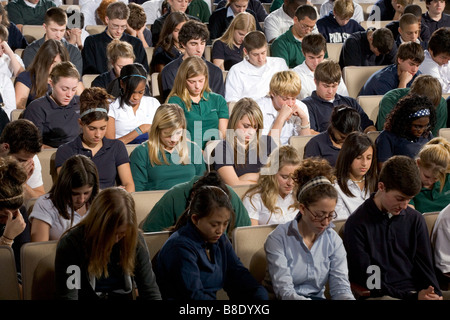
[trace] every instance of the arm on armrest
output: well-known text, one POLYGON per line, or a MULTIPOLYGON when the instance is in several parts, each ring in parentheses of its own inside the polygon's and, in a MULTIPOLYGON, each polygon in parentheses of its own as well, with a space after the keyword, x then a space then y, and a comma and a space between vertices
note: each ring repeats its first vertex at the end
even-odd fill
POLYGON ((356 299, 362 299, 370 297, 370 290, 356 283, 352 282, 351 285, 351 289, 356 299))

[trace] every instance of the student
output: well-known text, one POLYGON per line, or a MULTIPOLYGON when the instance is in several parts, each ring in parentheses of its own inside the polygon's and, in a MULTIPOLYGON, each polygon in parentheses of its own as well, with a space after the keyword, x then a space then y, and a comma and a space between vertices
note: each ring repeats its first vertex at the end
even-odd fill
POLYGON ((395 57, 397 49, 392 33, 389 29, 385 28, 374 29, 369 27, 366 31, 356 32, 351 35, 344 41, 339 58, 339 64, 342 70, 346 66, 359 66, 382 65, 389 65, 395 62, 395 57))
POLYGON ((438 136, 440 128, 444 128, 447 127, 447 121, 448 117, 447 104, 446 100, 442 96, 442 88, 438 79, 430 75, 420 74, 413 81, 410 88, 398 89, 393 89, 387 92, 382 98, 379 105, 379 109, 376 126, 378 131, 382 131, 384 127, 386 117, 400 99, 408 94, 415 94, 425 96, 429 98, 436 110, 436 125, 432 131, 434 136, 438 136))
POLYGON ((333 108, 328 128, 310 139, 305 146, 304 159, 312 157, 318 157, 326 159, 333 168, 336 164, 338 155, 347 136, 352 132, 360 130, 361 118, 357 111, 352 108, 345 105, 338 105, 333 108))
POLYGON ((4 25, 0 23, 0 73, 6 76, 11 80, 13 77, 17 77, 19 74, 25 70, 23 62, 20 56, 13 51, 8 44, 8 29, 4 25))
POLYGON ((430 100, 426 97, 414 94, 406 96, 399 100, 395 107, 388 115, 385 122, 384 129, 376 139, 378 163, 380 169, 382 164, 394 155, 404 155, 413 158, 415 158, 422 147, 434 137, 431 131, 434 127, 436 122, 436 114, 435 109, 430 100))
POLYGON ((281 58, 268 56, 268 45, 264 33, 258 31, 249 32, 249 33, 244 37, 243 46, 244 59, 230 68, 225 84, 225 98, 227 102, 235 102, 244 97, 248 98, 257 99, 265 96, 269 91, 269 87, 273 74, 279 71, 284 71, 289 69, 284 59, 281 58))
POLYGON ((298 202, 297 206, 298 214, 293 220, 277 226, 275 230, 269 234, 264 245, 267 261, 267 283, 272 287, 277 299, 284 300, 318 300, 325 299, 325 288, 328 283, 331 300, 354 300, 347 274, 347 268, 346 253, 341 239, 329 224, 336 216, 335 208, 337 199, 337 193, 332 184, 335 179, 332 168, 326 160, 312 159, 304 159, 294 174, 294 179, 296 183, 295 197, 298 202), (314 276, 309 275, 310 271, 314 270, 314 276))
POLYGON ((191 0, 186 11, 191 15, 195 17, 204 23, 209 23, 209 19, 211 14, 211 3, 207 3, 206 1, 202 0, 191 0))
POLYGON ((269 174, 260 175, 257 183, 249 188, 249 189, 244 195, 242 200, 251 220, 251 225, 260 225, 285 223, 294 219, 297 214, 297 208, 298 204, 294 194, 294 173, 301 161, 298 153, 296 149, 290 145, 286 145, 274 150, 271 154, 269 160, 265 166, 266 169, 275 168, 276 172, 269 174))
POLYGON ((450 255, 448 243, 449 239, 449 230, 450 204, 448 204, 439 214, 434 225, 431 237, 431 242, 433 246, 433 253, 434 263, 436 275, 438 279, 442 285, 443 291, 446 285, 448 289, 450 270, 450 255))
POLYGON ((266 162, 273 149, 277 146, 275 140, 269 136, 262 136, 263 122, 263 115, 256 101, 250 98, 242 98, 234 106, 229 120, 225 139, 219 142, 212 154, 213 167, 219 174, 226 184, 232 186, 253 184, 257 182, 260 174, 260 170, 266 162))
POLYGON ((412 0, 378 0, 373 6, 367 21, 381 21, 398 20, 403 12, 405 5, 412 3, 412 0))
POLYGON ((78 154, 83 154, 92 160, 97 168, 99 176, 99 185, 101 189, 114 186, 118 183, 122 187, 129 192, 134 192, 135 188, 130 168, 129 157, 125 146, 121 141, 114 139, 113 140, 105 138, 105 135, 108 122, 108 111, 112 96, 108 95, 104 89, 93 87, 84 90, 80 97, 80 118, 78 121, 82 132, 73 140, 60 146, 56 152, 55 162, 55 166, 58 173, 60 172, 64 162, 72 156, 78 154))
POLYGON ((35 40, 27 46, 23 52, 23 61, 26 68, 28 68, 32 62, 39 49, 43 44, 46 41, 50 39, 61 41, 62 43, 68 51, 69 59, 76 67, 79 73, 81 74, 83 67, 83 63, 80 50, 75 46, 67 41, 64 37, 67 25, 67 15, 63 8, 57 7, 52 7, 45 12, 43 27, 45 31, 45 35, 40 39, 35 40))
POLYGON ((349 35, 355 32, 364 31, 365 29, 356 21, 352 19, 355 11, 354 1, 350 0, 335 0, 333 6, 333 10, 323 17, 320 18, 316 23, 319 33, 325 37, 327 43, 343 43, 347 39, 349 35))
POLYGON ((135 207, 132 195, 119 187, 103 189, 93 201, 88 215, 78 224, 66 232, 58 241, 55 260, 55 273, 56 295, 57 299, 72 300, 131 300, 137 287, 138 300, 160 300, 161 298, 152 267, 146 243, 137 226, 135 207), (80 288, 66 286, 71 274, 67 274, 67 270, 72 265, 80 266, 80 288))
POLYGON ((50 78, 49 83, 52 90, 44 96, 32 101, 27 107, 23 113, 23 118, 31 121, 37 126, 41 133, 43 138, 43 148, 56 148, 63 144, 72 140, 79 134, 78 120, 80 115, 79 97, 76 93, 80 77, 76 68, 70 61, 65 61, 54 66, 50 74, 50 78))
MULTIPOLYGON (((188 208, 191 200, 196 191, 205 186, 215 186, 219 187, 229 194, 230 200, 235 213, 235 220, 234 227, 249 226, 251 225, 250 219, 248 213, 241 200, 232 187, 225 184, 216 171, 205 172, 203 176, 195 176, 189 181, 177 184, 165 192, 161 199, 155 204, 143 222, 142 229, 145 232, 152 232, 168 230, 175 225, 178 219, 182 214, 184 210, 188 208)), ((231 236, 231 232, 227 235, 231 236)))
MULTIPOLYGON (((351 19, 355 20, 358 24, 365 20, 364 16, 364 12, 362 7, 360 4, 355 1, 353 1, 354 11, 353 16, 352 14, 351 19)), ((335 0, 327 0, 321 4, 320 7, 320 17, 322 18, 326 16, 331 12, 333 11, 334 4, 335 0)))
POLYGON ((105 30, 99 34, 91 35, 86 38, 82 52, 83 68, 83 75, 88 74, 99 74, 108 71, 108 60, 106 54, 107 45, 114 39, 129 42, 133 47, 136 58, 135 62, 142 64, 145 70, 148 71, 148 62, 146 52, 141 41, 137 38, 130 35, 124 32, 126 28, 129 15, 129 8, 123 1, 118 1, 110 4, 106 10, 106 16, 105 21, 107 26, 105 30))
MULTIPOLYGON (((176 75, 181 64, 186 58, 193 56, 203 57, 206 44, 206 42, 209 38, 209 32, 207 26, 200 22, 193 20, 188 20, 181 28, 178 37, 180 45, 184 50, 184 54, 166 65, 161 72, 161 78, 162 96, 164 100, 167 98, 173 86, 176 75)), ((212 92, 225 96, 225 90, 222 70, 211 62, 204 59, 208 68, 209 78, 209 86, 212 92)))
POLYGON ((424 53, 425 57, 423 62, 418 69, 424 74, 431 75, 439 80, 441 84, 443 94, 450 93, 450 28, 440 28, 433 33, 428 43, 428 49, 424 53))
POLYGON ((424 50, 427 48, 426 43, 420 39, 420 32, 421 26, 420 19, 411 13, 404 13, 399 20, 398 35, 396 39, 396 44, 398 48, 402 43, 411 41, 412 42, 420 44, 424 50))
POLYGON ((13 52, 17 49, 24 49, 28 46, 28 42, 22 33, 18 28, 14 22, 10 21, 9 17, 4 5, 2 3, 0 6, 0 24, 4 25, 8 31, 8 36, 7 41, 9 46, 13 52))
POLYGON ((20 0, 15 0, 9 2, 5 7, 9 18, 12 22, 16 24, 17 28, 22 32, 23 26, 26 25, 41 25, 44 21, 44 17, 47 10, 52 7, 56 7, 55 2, 50 0, 32 0, 28 2, 20 0))
POLYGON ((93 200, 99 192, 98 172, 95 164, 87 157, 83 155, 74 155, 65 161, 57 178, 50 191, 46 194, 39 197, 36 201, 30 214, 29 219, 31 223, 31 241, 37 242, 41 241, 58 240, 66 230, 75 225, 88 214, 89 208, 93 200))
POLYGON ((310 5, 302 5, 297 8, 293 20, 294 22, 290 29, 274 40, 271 46, 270 51, 271 56, 283 58, 290 69, 304 62, 304 57, 302 51, 302 41, 305 36, 313 31, 318 18, 316 9, 310 5))
POLYGON ((422 18, 422 23, 428 27, 431 35, 438 29, 442 27, 450 27, 450 15, 444 12, 446 5, 446 1, 442 0, 425 0, 427 9, 427 12, 423 13, 422 18))
POLYGON ((325 60, 318 64, 314 72, 314 81, 316 85, 316 90, 312 92, 311 96, 303 99, 302 102, 307 105, 309 113, 311 129, 320 132, 326 131, 328 127, 331 113, 334 107, 338 105, 346 105, 356 110, 359 114, 361 118, 361 128, 364 132, 373 131, 377 131, 373 123, 355 99, 337 94, 338 85, 342 78, 342 74, 338 63, 332 60, 325 60))
MULTIPOLYGON (((120 93, 116 99, 111 103, 108 113, 109 118, 105 136, 109 139, 118 139, 126 144, 138 144, 148 139, 148 132, 152 123, 154 115, 160 103, 156 98, 144 95, 147 82, 147 73, 144 67, 138 63, 132 63, 121 68, 120 76, 112 81, 118 83, 120 88, 120 93)), ((110 87, 116 86, 112 83, 110 87)))
POLYGON ((347 256, 350 281, 365 287, 370 275, 367 273, 368 267, 375 264, 378 268, 380 287, 370 289, 370 298, 379 299, 428 300, 442 300, 441 294, 433 267, 430 238, 425 221, 421 214, 407 205, 410 200, 420 191, 421 184, 418 167, 413 159, 405 156, 394 156, 385 162, 381 170, 377 187, 377 192, 373 194, 346 220, 343 238, 347 256))
POLYGON ((293 70, 278 72, 274 74, 270 83, 270 90, 267 96, 266 96, 255 101, 263 112, 264 126, 261 134, 270 136, 282 145, 287 145, 291 136, 306 135, 312 134, 310 128, 309 119, 309 115, 307 106, 296 98, 300 91, 301 85, 300 78, 293 70))
POLYGON ((336 219, 347 219, 372 193, 376 191, 376 186, 378 179, 376 156, 376 148, 374 143, 366 134, 356 131, 349 134, 346 138, 338 155, 335 167, 336 169, 336 182, 334 185, 338 194, 338 198, 335 210, 337 214, 336 219))
POLYGON ((234 211, 227 193, 219 187, 213 186, 204 186, 194 194, 189 206, 178 220, 173 230, 174 232, 165 243, 158 254, 155 270, 159 287, 164 300, 217 300, 217 290, 224 289, 231 300, 268 300, 268 295, 264 287, 257 282, 236 255, 225 232, 229 225, 233 226, 234 216, 234 211))
MULTIPOLYGON (((247 9, 249 9, 255 13, 256 15, 256 22, 260 22, 258 23, 264 22, 264 20, 267 16, 268 14, 263 4, 263 2, 267 2, 267 0, 260 1, 256 0, 249 0, 248 3, 247 9)), ((226 6, 227 4, 227 0, 219 0, 217 3, 216 9, 218 9, 226 6)))
POLYGON ((401 44, 398 49, 396 57, 396 63, 387 66, 373 73, 368 79, 361 89, 359 95, 363 96, 370 95, 383 95, 393 89, 410 87, 412 83, 419 74, 420 76, 419 66, 424 60, 424 52, 421 46, 417 43, 409 41, 401 44))
POLYGON ((206 169, 201 149, 194 143, 188 140, 186 136, 186 121, 183 110, 178 105, 167 103, 160 106, 156 111, 153 122, 148 134, 148 140, 135 148, 130 156, 130 165, 136 191, 161 190, 167 190, 179 183, 188 181, 196 175, 202 175, 206 169))
MULTIPOLYGON (((422 9, 420 5, 414 3, 406 5, 403 14, 409 13, 414 15, 418 19, 420 34, 419 39, 426 44, 427 44, 431 35, 428 26, 422 23, 422 9)), ((386 25, 386 29, 387 27, 393 33, 394 39, 397 39, 399 35, 399 20, 393 20, 386 25)))
POLYGON ((235 64, 242 61, 243 57, 242 51, 243 47, 242 43, 246 34, 256 30, 256 23, 254 17, 250 14, 246 12, 241 12, 234 18, 227 29, 222 36, 215 40, 212 46, 211 56, 212 62, 222 70, 227 71, 235 64))
MULTIPOLYGON (((315 89, 316 91, 316 85, 314 81, 314 73, 318 64, 323 61, 327 52, 327 46, 325 38, 320 34, 315 34, 311 33, 306 35, 302 42, 302 52, 305 58, 305 61, 291 70, 295 71, 299 75, 301 82, 301 90, 298 97, 300 100, 310 96, 315 89)), ((348 91, 344 81, 341 77, 337 90, 337 93, 342 96, 349 96, 348 91)))
POLYGON ((421 213, 440 211, 444 209, 450 202, 450 144, 444 137, 437 137, 430 140, 419 152, 416 161, 419 169, 422 187, 419 193, 408 204, 421 213))
POLYGON ((45 193, 42 179, 41 164, 37 155, 41 151, 42 145, 42 136, 37 127, 31 121, 23 119, 18 119, 7 124, 1 133, 0 138, 0 157, 12 156, 14 158, 23 166, 27 175, 26 182, 23 187, 24 193, 24 201, 39 197, 45 193))
POLYGON ((127 27, 126 32, 130 35, 136 37, 141 40, 144 48, 153 47, 152 36, 151 31, 147 28, 146 23, 147 17, 146 19, 146 14, 144 10, 140 4, 131 1, 128 5, 130 12, 127 22, 127 27))

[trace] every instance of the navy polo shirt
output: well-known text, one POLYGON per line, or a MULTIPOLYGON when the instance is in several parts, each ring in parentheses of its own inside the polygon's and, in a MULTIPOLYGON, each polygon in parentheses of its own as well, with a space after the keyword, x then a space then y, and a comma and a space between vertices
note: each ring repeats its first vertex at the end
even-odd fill
POLYGON ((90 158, 95 164, 98 170, 100 187, 102 189, 116 185, 116 179, 118 179, 118 173, 117 168, 121 165, 129 162, 129 157, 124 143, 119 140, 103 138, 102 140, 103 144, 102 148, 93 156, 91 150, 83 147, 81 135, 78 135, 75 139, 60 146, 56 153, 55 164, 56 168, 61 167, 65 160, 76 154, 81 154, 90 158))
POLYGON ((78 121, 80 115, 79 102, 79 96, 74 96, 70 103, 66 106, 60 106, 51 98, 49 92, 46 95, 32 101, 26 108, 23 114, 23 118, 30 120, 36 125, 41 132, 44 144, 54 148, 56 148, 63 144, 72 140, 78 136, 80 132, 78 121))
POLYGON ((327 131, 325 131, 311 138, 305 146, 304 155, 304 159, 311 157, 319 157, 325 159, 329 162, 331 166, 335 166, 340 149, 334 146, 329 135, 327 131))

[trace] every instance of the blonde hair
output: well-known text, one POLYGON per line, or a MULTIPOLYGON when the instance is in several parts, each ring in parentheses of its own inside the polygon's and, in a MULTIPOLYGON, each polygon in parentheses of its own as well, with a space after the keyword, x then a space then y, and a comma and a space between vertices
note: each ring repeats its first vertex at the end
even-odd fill
POLYGON ((49 76, 51 80, 53 85, 57 83, 58 82, 60 78, 71 78, 80 79, 80 75, 78 71, 73 63, 69 61, 64 61, 55 65, 52 70, 49 76))
POLYGON ((354 5, 352 0, 335 0, 333 8, 333 11, 335 15, 342 19, 349 19, 353 16, 354 12, 354 5))
POLYGON ((442 192, 445 182, 447 174, 450 173, 450 144, 445 138, 441 137, 435 137, 426 144, 422 148, 418 155, 418 158, 420 162, 420 166, 426 169, 432 170, 433 174, 438 176, 440 183, 440 192, 442 192))
POLYGON ((298 96, 301 90, 301 81, 299 75, 295 72, 291 70, 286 71, 281 71, 274 74, 270 82, 270 94, 273 95, 298 96))
MULTIPOLYGON (((261 197, 261 200, 271 213, 267 223, 270 221, 272 214, 282 214, 282 210, 277 205, 277 201, 279 194, 279 186, 275 174, 271 175, 264 175, 260 174, 257 184, 253 185, 244 195, 243 198, 248 195, 251 205, 255 207, 252 201, 253 196, 259 193, 261 197)), ((301 160, 299 153, 295 148, 289 145, 285 145, 280 147, 272 152, 265 167, 269 168, 273 166, 277 166, 279 172, 285 165, 292 165, 297 166, 300 164, 301 160)), ((298 207, 298 202, 293 195, 294 203, 288 208, 294 208, 298 207)))
POLYGON ((208 68, 206 64, 201 57, 196 56, 192 56, 185 59, 181 64, 177 72, 171 92, 170 92, 166 101, 167 102, 170 97, 174 96, 178 96, 182 100, 185 105, 187 110, 190 111, 191 109, 191 101, 190 94, 187 88, 186 81, 191 78, 203 75, 205 76, 205 81, 204 86, 201 92, 200 96, 205 99, 204 94, 206 92, 210 92, 209 84, 208 68))
POLYGON ((148 145, 150 162, 152 166, 163 164, 159 158, 160 153, 163 158, 165 164, 170 165, 165 155, 164 148, 160 138, 162 131, 169 128, 173 128, 173 132, 181 127, 183 130, 182 136, 179 142, 175 147, 175 149, 179 155, 180 163, 184 165, 189 163, 189 154, 186 135, 186 121, 183 109, 176 104, 168 103, 159 106, 154 116, 152 125, 149 131, 148 145))
POLYGON ((107 46, 106 53, 109 66, 111 68, 114 63, 116 63, 119 58, 129 58, 133 59, 133 62, 135 60, 135 56, 133 48, 131 44, 125 41, 117 40, 119 39, 113 39, 107 46))
POLYGON ((239 30, 243 30, 247 32, 256 31, 256 22, 254 16, 247 12, 241 12, 235 16, 223 35, 219 38, 214 41, 221 41, 225 43, 232 50, 234 46, 234 31, 239 30))

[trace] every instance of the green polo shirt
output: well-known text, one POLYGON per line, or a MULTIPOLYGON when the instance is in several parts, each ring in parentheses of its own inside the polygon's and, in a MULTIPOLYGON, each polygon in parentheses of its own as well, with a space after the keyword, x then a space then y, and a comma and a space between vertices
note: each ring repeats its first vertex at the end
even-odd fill
POLYGON ((418 195, 417 195, 409 202, 414 206, 416 210, 422 213, 430 212, 439 211, 443 210, 446 206, 450 204, 450 174, 447 174, 443 190, 440 193, 440 182, 435 183, 432 189, 422 188, 418 195))
POLYGON ((168 103, 177 103, 184 111, 187 123, 187 130, 190 134, 190 140, 195 142, 204 149, 206 144, 210 140, 216 140, 220 139, 219 130, 218 132, 219 119, 226 118, 224 119, 229 119, 229 113, 227 104, 224 96, 211 92, 209 93, 205 93, 203 98, 197 103, 192 102, 191 110, 188 111, 184 102, 179 97, 175 96, 169 98, 168 103))
POLYGON ((272 57, 278 57, 283 58, 291 69, 301 64, 305 59, 305 58, 302 52, 302 46, 301 41, 297 40, 294 36, 292 32, 292 25, 288 31, 276 38, 271 45, 270 52, 272 57))
POLYGON ((16 24, 29 25, 42 25, 44 22, 44 17, 47 10, 48 9, 56 6, 54 2, 49 0, 40 0, 37 4, 35 8, 29 6, 25 4, 24 0, 16 0, 9 2, 6 6, 6 10, 8 13, 9 20, 16 24))
MULTIPOLYGON (((162 231, 171 226, 173 226, 184 211, 188 204, 187 203, 190 191, 197 180, 201 178, 201 176, 195 176, 190 181, 178 184, 167 191, 159 201, 154 206, 144 221, 143 226, 144 232, 151 232, 162 231)), ((230 186, 227 186, 231 196, 231 203, 235 212, 235 227, 250 226, 251 222, 246 209, 243 205, 241 199, 230 186)))
POLYGON ((179 157, 178 153, 175 149, 172 153, 165 151, 165 155, 169 163, 169 165, 164 162, 161 154, 158 156, 162 163, 161 165, 151 165, 149 157, 148 142, 146 141, 134 149, 130 156, 130 165, 136 191, 163 190, 167 190, 180 183, 188 181, 195 175, 202 175, 206 169, 201 149, 195 144, 188 142, 190 153, 191 162, 185 165, 179 164, 177 160, 179 157))

